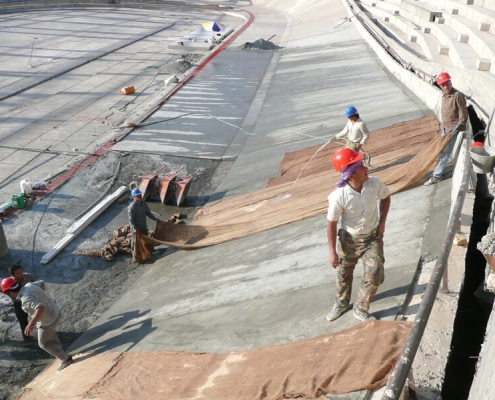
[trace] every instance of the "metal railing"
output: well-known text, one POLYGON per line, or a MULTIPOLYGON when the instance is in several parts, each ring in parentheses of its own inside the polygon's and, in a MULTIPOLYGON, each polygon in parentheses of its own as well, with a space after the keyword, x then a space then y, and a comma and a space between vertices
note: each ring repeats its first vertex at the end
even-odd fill
POLYGON ((458 160, 464 162, 462 178, 443 241, 441 250, 419 308, 414 320, 412 327, 393 371, 388 381, 382 400, 399 399, 409 373, 418 348, 420 344, 427 322, 434 304, 439 287, 446 268, 449 256, 457 229, 457 225, 460 217, 469 183, 470 172, 470 155, 469 151, 471 139, 467 134, 463 140, 463 146, 466 148, 464 160, 458 160))

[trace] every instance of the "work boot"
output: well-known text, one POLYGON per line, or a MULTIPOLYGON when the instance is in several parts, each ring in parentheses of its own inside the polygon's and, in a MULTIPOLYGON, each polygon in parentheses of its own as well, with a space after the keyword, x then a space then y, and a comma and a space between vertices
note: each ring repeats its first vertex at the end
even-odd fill
POLYGON ((35 348, 37 345, 37 343, 30 337, 25 337, 23 341, 23 348, 35 348))
POLYGON ((432 185, 437 183, 441 181, 441 179, 436 178, 433 176, 429 178, 424 184, 426 186, 432 185))
POLYGON ((349 302, 344 302, 343 304, 335 303, 331 311, 328 313, 327 318, 328 321, 332 321, 340 317, 345 311, 349 309, 350 305, 349 302))
POLYGON ((72 364, 73 360, 72 356, 69 356, 68 359, 62 362, 58 369, 58 371, 60 371, 64 369, 70 365, 72 364))
POLYGON ((368 311, 362 311, 354 307, 353 312, 354 317, 363 322, 365 321, 372 320, 376 320, 376 317, 375 317, 367 312, 368 311))

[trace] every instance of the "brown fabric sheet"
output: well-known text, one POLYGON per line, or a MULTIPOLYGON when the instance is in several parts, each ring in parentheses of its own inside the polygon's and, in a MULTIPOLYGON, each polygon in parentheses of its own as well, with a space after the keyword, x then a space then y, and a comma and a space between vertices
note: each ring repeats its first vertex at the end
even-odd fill
POLYGON ((124 353, 120 357, 115 353, 105 353, 93 356, 87 355, 76 359, 75 363, 61 372, 56 371, 59 362, 54 363, 25 388, 19 399, 70 399, 93 398, 108 400, 148 398, 159 399, 270 399, 274 400, 291 398, 314 399, 325 393, 340 394, 361 390, 373 390, 384 386, 398 358, 411 327, 410 322, 382 321, 368 321, 340 332, 290 343, 255 349, 220 354, 167 351, 124 353))
MULTIPOLYGON (((332 155, 341 145, 332 142, 324 146, 317 146, 286 154, 280 168, 281 175, 270 180, 266 188, 259 191, 227 200, 199 209, 193 225, 174 226, 158 224, 156 236, 157 242, 180 248, 193 249, 218 244, 325 213, 328 207, 327 198, 329 193, 334 190, 340 175, 333 170, 331 161, 332 155)), ((435 162, 439 154, 448 142, 449 136, 441 138, 439 134, 439 122, 434 116, 428 116, 416 120, 400 123, 372 132, 365 149, 371 156, 370 174, 378 177, 395 193, 412 185, 422 178, 435 162)))

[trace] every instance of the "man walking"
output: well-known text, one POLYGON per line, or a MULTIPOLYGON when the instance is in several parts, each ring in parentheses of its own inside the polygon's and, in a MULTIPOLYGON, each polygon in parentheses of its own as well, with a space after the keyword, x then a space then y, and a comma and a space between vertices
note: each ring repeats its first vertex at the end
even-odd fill
POLYGON ((134 201, 129 205, 128 210, 128 215, 130 224, 130 228, 132 233, 131 248, 133 252, 134 250, 135 234, 138 232, 145 235, 148 235, 148 230, 146 216, 155 221, 160 222, 161 220, 155 217, 151 212, 149 207, 143 199, 141 191, 137 188, 134 188, 131 193, 134 199, 134 201))
POLYGON ((332 160, 334 168, 341 173, 341 177, 337 185, 337 189, 329 195, 329 205, 327 217, 327 232, 329 248, 329 260, 332 267, 337 270, 337 288, 336 301, 333 308, 327 316, 327 320, 332 321, 338 318, 349 308, 352 290, 353 273, 358 260, 362 259, 364 270, 361 284, 358 291, 358 297, 354 304, 353 311, 353 316, 361 321, 377 319, 369 313, 370 303, 378 288, 384 279, 384 263, 383 240, 386 220, 391 202, 389 189, 377 178, 368 176, 368 169, 362 161, 364 153, 359 153, 347 148, 342 148, 335 153, 332 160), (339 236, 339 251, 335 250, 339 236), (337 226, 339 222, 341 226, 337 234, 337 226), (380 199, 378 208, 376 200, 380 199))
POLYGON ((65 351, 64 351, 56 333, 56 329, 61 317, 60 309, 52 299, 45 294, 45 284, 42 280, 31 283, 27 283, 23 288, 13 277, 9 277, 2 280, 1 285, 2 292, 8 295, 14 300, 21 299, 22 309, 32 318, 26 327, 24 332, 26 336, 31 336, 36 325, 38 329, 38 342, 40 347, 48 353, 54 356, 62 361, 59 370, 63 369, 70 365, 73 361, 72 357, 65 351))
POLYGON ((437 77, 437 82, 443 92, 441 103, 441 137, 451 133, 451 138, 448 144, 440 154, 436 167, 432 175, 424 184, 426 186, 438 183, 442 180, 444 170, 451 155, 457 138, 458 133, 465 130, 468 117, 468 112, 464 95, 453 87, 450 75, 446 72, 441 72, 437 77))
MULTIPOLYGON (((16 298, 17 299, 13 299, 14 311, 21 328, 22 333, 24 341, 27 345, 31 341, 31 337, 25 334, 25 330, 28 324, 28 314, 22 309, 22 305, 21 300, 16 298)), ((9 267, 9 272, 12 277, 19 283, 22 288, 28 283, 32 283, 36 280, 32 274, 23 272, 21 264, 16 264, 9 267)))

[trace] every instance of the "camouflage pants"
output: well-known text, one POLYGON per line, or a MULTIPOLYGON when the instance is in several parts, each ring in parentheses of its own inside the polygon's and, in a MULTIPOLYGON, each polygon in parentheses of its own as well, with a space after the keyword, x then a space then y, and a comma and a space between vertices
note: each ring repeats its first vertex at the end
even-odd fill
POLYGON ((336 302, 340 304, 348 304, 351 298, 353 275, 354 270, 357 263, 361 257, 364 269, 361 285, 358 291, 358 298, 355 302, 354 307, 362 311, 369 311, 370 303, 377 290, 379 285, 384 282, 384 264, 383 239, 377 236, 376 230, 366 235, 351 235, 341 228, 338 233, 339 241, 339 253, 340 263, 337 269, 337 289, 336 302))

